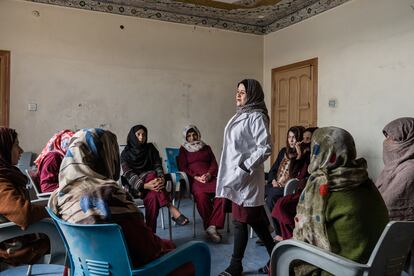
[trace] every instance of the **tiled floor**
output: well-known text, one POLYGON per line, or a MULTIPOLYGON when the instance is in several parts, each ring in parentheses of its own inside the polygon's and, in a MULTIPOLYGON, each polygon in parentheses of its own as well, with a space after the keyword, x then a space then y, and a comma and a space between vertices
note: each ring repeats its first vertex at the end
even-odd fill
MULTIPOLYGON (((180 210, 189 218, 191 222, 185 226, 180 226, 176 225, 172 226, 173 240, 177 246, 179 246, 189 241, 193 240, 205 241, 209 246, 211 251, 212 263, 211 275, 217 275, 227 267, 231 257, 233 246, 233 230, 232 223, 230 223, 230 233, 227 233, 226 230, 221 230, 223 237, 223 242, 220 244, 213 243, 207 240, 202 224, 201 219, 196 210, 196 237, 194 240, 192 229, 193 229, 192 206, 193 202, 187 198, 181 202, 180 210)), ((265 247, 256 245, 256 237, 249 240, 243 261, 244 275, 257 275, 257 269, 265 265, 268 260, 268 256, 265 247)), ((158 223, 157 235, 168 240, 168 229, 162 230, 159 218, 158 223)), ((167 216, 167 212, 164 211, 165 219, 168 227, 167 216)))

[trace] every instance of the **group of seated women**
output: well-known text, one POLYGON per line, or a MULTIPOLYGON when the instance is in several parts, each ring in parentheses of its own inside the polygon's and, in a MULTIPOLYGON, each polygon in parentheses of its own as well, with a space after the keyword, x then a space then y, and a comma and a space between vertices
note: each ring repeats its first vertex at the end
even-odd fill
MULTIPOLYGON (((279 240, 292 238, 304 241, 358 262, 366 262, 388 220, 414 220, 414 118, 405 117, 395 120, 384 127, 383 157, 385 166, 375 185, 368 176, 366 160, 358 158, 353 137, 346 130, 335 127, 326 127, 315 130, 293 127, 288 130, 286 147, 281 150, 269 174, 266 190, 266 204, 272 209, 272 216, 280 227, 276 229, 279 240), (283 187, 290 178, 302 180, 301 185, 294 195, 283 196, 283 187)), ((159 153, 153 144, 147 142, 148 131, 143 125, 133 126, 128 135, 127 144, 120 157, 116 136, 109 131, 100 129, 84 129, 75 133, 65 130, 53 136, 36 161, 42 191, 53 191, 48 206, 64 220, 74 223, 117 223, 122 227, 133 265, 139 267, 174 249, 173 243, 155 236, 156 220, 159 209, 164 206, 169 207, 174 220, 180 225, 188 224, 188 220, 171 202, 165 190, 165 178, 159 153), (145 207, 145 219, 134 203, 132 196, 142 197, 145 207), (117 183, 121 166, 128 191, 117 183)), ((178 158, 180 170, 186 172, 190 179, 192 192, 206 232, 213 241, 220 242, 222 236, 216 231, 224 226, 224 202, 219 198, 215 198, 217 163, 211 148, 201 140, 201 135, 197 127, 190 125, 183 130, 184 141, 178 158)), ((29 225, 48 216, 43 207, 31 204, 26 188, 27 178, 15 167, 22 152, 18 142, 17 133, 9 128, 0 128, 0 194, 2 198, 0 205, 0 222, 13 221, 23 229, 29 225)), ((31 263, 49 250, 49 242, 43 236, 29 235, 24 237, 2 242, 0 246, 0 260, 10 264, 31 263)), ((293 269, 296 275, 304 275, 314 272, 315 268, 306 264, 300 264, 293 269)), ((190 275, 194 273, 192 265, 188 264, 175 271, 175 275, 190 275)))
MULTIPOLYGON (((142 198, 145 208, 145 221, 155 234, 157 226, 157 218, 161 207, 168 207, 174 221, 180 226, 189 223, 188 218, 181 213, 171 202, 170 196, 165 189, 166 179, 162 164, 162 160, 158 151, 153 144, 147 141, 148 131, 144 125, 136 125, 130 129, 127 138, 127 143, 121 154, 122 181, 125 189, 135 198, 142 198)), ((202 136, 196 126, 190 125, 184 129, 184 141, 180 151, 178 163, 180 170, 187 174, 191 182, 191 188, 198 211, 203 220, 205 230, 209 238, 214 242, 221 242, 221 236, 216 230, 223 228, 225 218, 223 210, 223 200, 214 198, 216 186, 216 179, 218 167, 215 157, 210 147, 200 140, 202 136)), ((35 162, 38 168, 37 174, 42 192, 51 192, 59 187, 58 175, 61 163, 69 145, 69 141, 74 134, 71 130, 62 130, 51 138, 35 162)))

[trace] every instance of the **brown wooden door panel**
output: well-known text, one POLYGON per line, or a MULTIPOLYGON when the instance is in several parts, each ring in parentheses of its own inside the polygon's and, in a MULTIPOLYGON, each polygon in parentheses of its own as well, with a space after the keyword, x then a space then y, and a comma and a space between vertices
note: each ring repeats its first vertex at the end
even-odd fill
POLYGON ((305 127, 316 126, 317 72, 317 59, 313 59, 278 68, 272 70, 272 109, 271 126, 273 141, 273 146, 272 161, 273 163, 280 149, 285 146, 286 137, 286 133, 290 126, 301 125, 305 127))
POLYGON ((8 127, 9 123, 9 104, 10 90, 10 51, 0 51, 0 125, 8 127))

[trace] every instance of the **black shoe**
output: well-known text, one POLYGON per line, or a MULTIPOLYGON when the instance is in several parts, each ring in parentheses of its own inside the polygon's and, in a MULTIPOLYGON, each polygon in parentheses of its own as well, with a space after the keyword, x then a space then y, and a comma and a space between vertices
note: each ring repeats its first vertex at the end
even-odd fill
POLYGON ((241 276, 243 271, 243 267, 242 266, 240 262, 240 264, 232 262, 229 267, 226 268, 225 271, 222 272, 218 275, 221 276, 241 276))
POLYGON ((225 270, 225 271, 222 272, 217 275, 220 276, 241 276, 242 274, 242 272, 241 272, 237 274, 233 274, 225 270))

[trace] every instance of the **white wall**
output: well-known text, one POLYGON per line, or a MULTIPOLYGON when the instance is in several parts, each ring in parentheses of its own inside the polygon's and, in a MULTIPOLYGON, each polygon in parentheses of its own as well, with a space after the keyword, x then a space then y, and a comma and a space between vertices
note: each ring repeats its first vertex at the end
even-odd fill
POLYGON ((212 146, 218 159, 221 149, 223 130, 227 120, 235 113, 234 92, 238 81, 246 77, 262 79, 263 62, 263 37, 238 33, 114 15, 12 0, 0 0, 0 50, 11 50, 11 103, 10 126, 17 129, 23 148, 27 151, 34 151, 38 153, 53 133, 64 128, 104 127, 117 133, 119 143, 125 143, 127 133, 132 125, 143 122, 149 129, 149 140, 155 141, 159 148, 178 145, 182 142, 181 132, 184 126, 191 122, 199 126, 204 140, 212 146), (27 110, 28 103, 38 103, 38 111, 32 112, 27 110), (40 11, 40 18, 32 15, 33 9, 40 11), (120 29, 121 23, 126 29, 120 29))
POLYGON ((353 0, 345 4, 300 23, 264 37, 264 84, 266 96, 270 101, 271 87, 271 69, 296 62, 316 57, 319 59, 318 106, 318 126, 335 125, 349 130, 355 139, 359 155, 367 159, 371 177, 376 178, 382 167, 382 128, 390 121, 401 116, 414 116, 414 0, 353 0), (337 108, 328 108, 328 101, 331 97, 337 100, 337 108))

